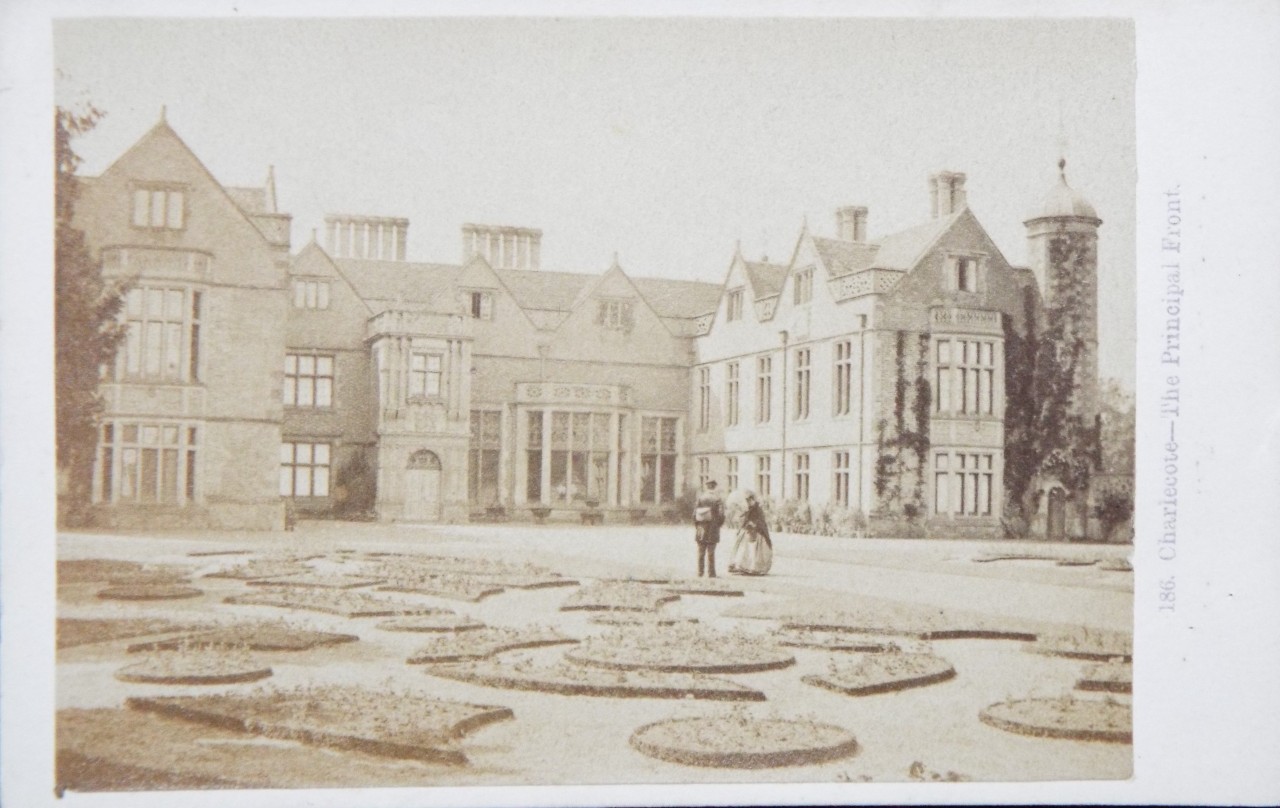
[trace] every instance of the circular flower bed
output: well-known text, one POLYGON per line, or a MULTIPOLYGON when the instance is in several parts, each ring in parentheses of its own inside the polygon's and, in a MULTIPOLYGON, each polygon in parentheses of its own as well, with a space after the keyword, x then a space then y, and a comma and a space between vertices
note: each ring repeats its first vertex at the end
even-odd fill
POLYGON ((466 616, 449 613, 442 613, 391 619, 378 623, 377 628, 388 631, 413 632, 458 632, 478 630, 485 628, 485 624, 466 616))
POLYGON ((879 635, 861 635, 855 632, 821 630, 794 626, 787 626, 772 632, 771 639, 780 646, 813 648, 831 651, 877 652, 890 650, 894 645, 879 635))
POLYGON ((443 633, 431 638, 408 659, 409 664, 418 664, 480 659, 510 650, 562 644, 577 643, 576 639, 565 636, 553 628, 536 627, 512 628, 486 627, 478 630, 459 633, 443 633))
POLYGON ((955 676, 955 671, 949 662, 934 655, 922 653, 888 652, 863 654, 852 665, 840 666, 832 665, 826 673, 803 676, 803 682, 853 696, 869 695, 924 686, 947 680, 955 676))
POLYGON ((351 590, 263 587, 248 594, 228 597, 223 600, 228 604, 263 605, 336 614, 349 618, 364 617, 387 617, 419 614, 448 613, 448 610, 412 603, 402 600, 351 590))
POLYGON ((357 635, 318 631, 278 621, 269 623, 225 626, 177 637, 142 642, 129 645, 127 651, 132 652, 159 650, 171 650, 197 646, 205 647, 238 648, 261 651, 302 651, 324 646, 358 641, 357 635))
POLYGON ((1132 710, 1130 706, 1110 700, 1078 699, 1065 696, 1057 699, 1031 699, 998 703, 990 706, 980 713, 980 720, 989 725, 1010 732, 1037 737, 1124 743, 1132 743, 1132 710))
POLYGON ((579 664, 623 670, 644 669, 671 672, 740 673, 780 669, 796 663, 794 656, 758 636, 740 632, 726 633, 711 631, 698 625, 678 624, 674 626, 612 631, 587 640, 566 654, 566 659, 579 664))
POLYGON ((607 670, 570 664, 563 661, 550 665, 535 665, 527 659, 518 660, 494 659, 467 663, 430 665, 426 670, 429 675, 492 687, 579 696, 594 696, 616 698, 657 698, 680 699, 687 698, 726 701, 765 701, 764 693, 731 681, 700 674, 607 670))
POLYGON ((754 769, 815 764, 848 757, 856 753, 859 747, 854 736, 842 728, 817 722, 777 719, 753 719, 742 714, 735 713, 725 716, 667 720, 646 725, 635 731, 630 739, 631 746, 645 755, 669 762, 692 766, 754 769))
POLYGON ((166 600, 190 598, 197 597, 203 594, 202 590, 193 587, 174 584, 143 583, 112 586, 98 592, 97 596, 102 599, 121 600, 166 600))
POLYGON ((234 649, 199 647, 184 647, 179 650, 160 653, 142 662, 127 666, 116 672, 115 677, 121 681, 139 683, 195 685, 233 684, 259 680, 273 675, 271 668, 257 663, 242 649, 234 649))

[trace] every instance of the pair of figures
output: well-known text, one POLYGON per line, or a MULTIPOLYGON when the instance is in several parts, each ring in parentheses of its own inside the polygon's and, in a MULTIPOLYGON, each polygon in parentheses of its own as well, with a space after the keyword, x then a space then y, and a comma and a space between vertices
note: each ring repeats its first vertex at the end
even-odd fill
MULTIPOLYGON (((772 559, 772 545, 764 512, 754 494, 748 493, 746 497, 746 510, 742 518, 730 561, 728 572, 749 575, 764 575, 770 570, 772 559)), ((715 481, 709 481, 695 503, 694 514, 698 552, 698 576, 716 577, 715 564, 715 548, 719 541, 720 530, 725 520, 725 509, 715 481)))

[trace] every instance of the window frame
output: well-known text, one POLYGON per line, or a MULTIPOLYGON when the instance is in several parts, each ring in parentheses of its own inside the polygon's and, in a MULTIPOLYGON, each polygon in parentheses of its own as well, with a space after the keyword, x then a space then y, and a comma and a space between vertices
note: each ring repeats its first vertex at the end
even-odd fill
POLYGON ((756 424, 765 424, 771 422, 772 410, 772 372, 773 358, 772 353, 757 357, 756 370, 756 424))
POLYGON ((793 403, 794 407, 792 417, 796 421, 803 421, 809 418, 811 411, 812 348, 795 348, 795 391, 793 403))
POLYGON ((814 267, 809 266, 796 271, 793 280, 793 305, 806 305, 812 302, 813 296, 814 267))
POLYGON ((743 319, 744 303, 744 287, 739 286, 735 288, 728 290, 726 294, 726 319, 729 323, 743 319))
POLYGON ((410 349, 408 399, 413 400, 428 400, 439 399, 445 394, 444 363, 444 354, 437 350, 422 349, 424 350, 410 349), (432 369, 432 359, 437 360, 439 366, 432 369), (432 392, 430 383, 434 378, 436 390, 432 392), (416 366, 419 359, 422 359, 422 368, 416 366))
POLYGON ((279 496, 286 499, 319 499, 331 496, 332 488, 333 444, 329 441, 305 438, 284 439, 281 443, 279 490, 279 496), (304 478, 298 475, 299 469, 306 469, 305 477, 307 493, 298 493, 299 481, 304 478), (299 462, 299 447, 307 447, 307 460, 299 462), (284 493, 286 469, 288 474, 290 493, 284 493), (317 481, 322 478, 324 493, 315 493, 318 489, 317 481), (325 458, 323 463, 316 458, 322 447, 325 458), (291 455, 287 461, 284 455, 287 446, 291 455), (323 474, 316 473, 322 469, 323 474))
POLYGON ((319 277, 295 276, 291 278, 292 288, 292 297, 291 301, 293 309, 320 311, 329 309, 332 301, 332 282, 330 278, 319 277))
POLYGON ((134 229, 155 232, 173 231, 178 232, 185 230, 189 221, 188 186, 176 183, 134 183, 131 188, 130 214, 129 218, 130 224, 134 229), (155 202, 158 195, 162 198, 162 214, 157 224, 155 202), (145 213, 143 223, 139 222, 139 212, 145 213), (175 224, 171 220, 175 212, 179 221, 175 224), (139 203, 145 198, 145 210, 139 203), (174 205, 175 197, 178 204, 174 205))
POLYGON ((282 403, 286 408, 309 410, 331 410, 334 406, 334 394, 336 390, 336 380, 337 358, 334 354, 317 351, 301 350, 291 350, 286 352, 282 390, 282 403), (310 387, 310 403, 300 403, 304 379, 310 387), (310 360, 310 372, 303 372, 303 359, 310 360), (327 360, 328 373, 321 372, 321 360, 327 360), (322 389, 326 390, 327 403, 320 403, 322 389))
POLYGON ((733 361, 726 364, 726 427, 736 427, 740 421, 740 398, 741 366, 739 361, 733 361))

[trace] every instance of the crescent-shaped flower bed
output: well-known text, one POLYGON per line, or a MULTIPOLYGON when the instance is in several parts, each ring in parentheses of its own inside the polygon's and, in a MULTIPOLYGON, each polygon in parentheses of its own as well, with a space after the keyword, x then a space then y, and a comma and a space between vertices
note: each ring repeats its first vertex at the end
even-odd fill
POLYGON ((510 708, 436 700, 414 694, 369 690, 354 686, 326 686, 238 695, 225 694, 166 698, 130 698, 125 702, 128 707, 190 721, 280 739, 383 756, 463 765, 468 761, 455 742, 464 735, 490 723, 513 718, 510 708))
POLYGON ((513 663, 497 659, 474 663, 431 665, 425 670, 427 674, 478 685, 507 689, 526 690, 565 695, 622 698, 657 698, 680 699, 686 698, 727 701, 762 701, 766 698, 761 692, 729 680, 696 674, 674 673, 660 673, 652 671, 610 671, 559 662, 550 666, 536 666, 526 660, 513 663))
POLYGON ((184 685, 210 685, 244 683, 260 680, 272 675, 272 669, 254 660, 242 649, 220 649, 201 647, 161 652, 141 662, 124 667, 115 673, 115 678, 125 682, 138 683, 184 685))
POLYGON ((577 639, 567 637, 552 628, 530 627, 516 629, 510 628, 486 627, 478 630, 456 633, 446 633, 433 637, 407 660, 409 664, 439 663, 483 659, 504 651, 553 645, 577 643, 577 639))
POLYGON ((1027 646, 1028 650, 1049 655, 1100 661, 1108 661, 1115 660, 1132 661, 1132 635, 1124 632, 1081 627, 1070 631, 1045 634, 1041 636, 1027 646))
POLYGON ((164 619, 81 619, 59 618, 56 625, 58 649, 88 644, 142 636, 201 631, 209 629, 209 625, 197 623, 177 623, 164 619))
POLYGON ((1091 665, 1076 683, 1076 688, 1080 690, 1128 694, 1132 693, 1132 664, 1127 662, 1109 662, 1091 665))
POLYGON ((385 578, 365 577, 350 575, 338 575, 310 572, 286 576, 270 578, 254 579, 247 582, 250 586, 270 586, 316 588, 321 589, 354 589, 383 583, 385 578))
POLYGON ((203 594, 203 590, 192 587, 175 584, 127 584, 109 587, 98 592, 97 597, 102 599, 138 601, 183 599, 197 597, 203 594))
POLYGON ((178 649, 187 646, 234 648, 241 647, 257 651, 300 651, 325 646, 357 641, 357 635, 319 631, 278 623, 235 625, 168 638, 137 643, 127 647, 129 652, 178 649))
POLYGON ((592 611, 629 611, 652 612, 665 603, 678 600, 680 596, 645 584, 625 581, 603 581, 576 590, 559 608, 563 611, 583 610, 592 611))
POLYGON ((896 691, 938 683, 953 678, 956 672, 949 662, 932 654, 889 652, 863 654, 851 664, 832 665, 826 673, 803 676, 802 680, 806 683, 853 696, 863 696, 896 691))
POLYGON ((744 591, 727 582, 716 579, 702 578, 704 579, 695 579, 675 580, 662 587, 668 591, 683 595, 695 595, 733 597, 744 597, 744 591))
POLYGON ((467 616, 450 613, 441 613, 391 619, 377 624, 377 628, 388 631, 411 632, 459 632, 479 630, 487 626, 483 623, 467 616))
POLYGON ((756 769, 817 764, 852 756, 859 750, 854 736, 842 728, 812 721, 777 719, 758 719, 732 714, 721 716, 675 719, 648 724, 637 729, 630 738, 631 747, 648 756, 670 762, 689 766, 756 769))
POLYGON ((367 617, 389 617, 407 615, 447 613, 446 610, 373 594, 348 590, 316 590, 293 588, 263 588, 249 593, 225 598, 224 603, 242 605, 262 605, 335 614, 350 618, 367 617))
POLYGON ((787 626, 774 631, 770 636, 773 642, 781 646, 811 648, 833 651, 878 652, 890 650, 894 645, 879 635, 867 636, 855 632, 822 630, 791 626, 787 626))
POLYGON ((796 663, 794 656, 760 637, 742 632, 723 633, 710 630, 699 625, 680 624, 668 627, 616 630, 588 639, 565 655, 565 659, 578 664, 620 670, 646 669, 667 672, 742 673, 780 669, 796 663))
POLYGON ((1057 699, 1032 699, 1003 702, 989 706, 980 713, 980 720, 988 725, 1010 732, 1037 737, 1122 743, 1132 743, 1132 710, 1130 706, 1110 700, 1080 699, 1065 696, 1057 699))

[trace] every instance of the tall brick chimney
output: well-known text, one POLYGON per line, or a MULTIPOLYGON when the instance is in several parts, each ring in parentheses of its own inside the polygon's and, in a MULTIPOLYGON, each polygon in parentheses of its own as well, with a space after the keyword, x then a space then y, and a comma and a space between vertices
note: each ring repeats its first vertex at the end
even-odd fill
POLYGON ((361 216, 346 214, 331 214, 325 216, 326 251, 332 256, 338 258, 357 258, 393 261, 404 261, 409 221, 402 218, 361 216))
POLYGON ((540 266, 540 243, 542 231, 538 229, 504 226, 482 225, 468 223, 463 225, 461 230, 462 244, 462 260, 464 264, 476 255, 480 255, 494 268, 538 270, 540 266))
POLYGON ((958 211, 967 205, 965 186, 966 174, 948 171, 943 171, 929 176, 929 181, 932 217, 936 218, 948 216, 958 211))
POLYGON ((847 241, 862 242, 867 241, 867 224, 868 208, 861 206, 847 206, 836 209, 838 239, 847 241))

